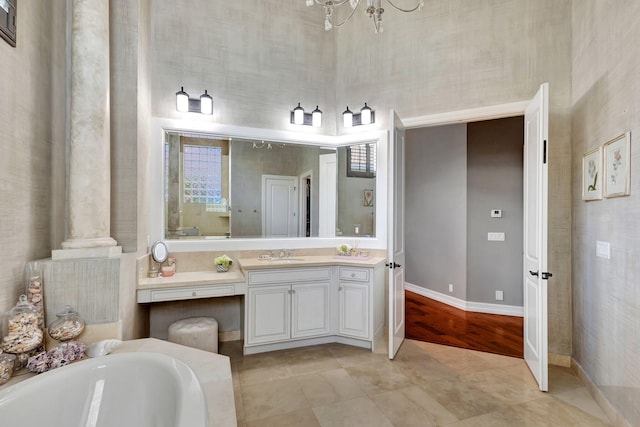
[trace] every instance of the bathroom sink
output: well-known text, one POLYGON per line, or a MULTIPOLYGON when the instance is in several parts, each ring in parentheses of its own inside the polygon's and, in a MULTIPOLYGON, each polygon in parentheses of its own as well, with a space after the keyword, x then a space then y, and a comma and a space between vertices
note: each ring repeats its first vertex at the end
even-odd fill
POLYGON ((293 264, 302 262, 307 261, 303 258, 279 258, 269 259, 271 258, 264 260, 267 262, 273 264, 293 264))

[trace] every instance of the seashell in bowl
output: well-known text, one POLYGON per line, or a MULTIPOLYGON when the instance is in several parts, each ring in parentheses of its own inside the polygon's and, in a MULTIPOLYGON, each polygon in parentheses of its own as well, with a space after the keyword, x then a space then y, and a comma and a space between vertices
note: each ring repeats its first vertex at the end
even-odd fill
POLYGON ((119 346, 122 342, 121 340, 113 339, 108 339, 99 341, 88 346, 86 352, 87 356, 91 358, 107 355, 108 354, 119 346))

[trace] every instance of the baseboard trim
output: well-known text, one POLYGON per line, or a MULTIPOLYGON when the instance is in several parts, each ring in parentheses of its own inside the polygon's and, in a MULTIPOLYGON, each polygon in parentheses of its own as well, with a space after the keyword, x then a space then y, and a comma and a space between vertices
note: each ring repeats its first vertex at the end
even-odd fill
POLYGON ((571 358, 571 368, 585 385, 591 395, 601 408, 612 424, 617 427, 632 427, 631 423, 625 419, 625 418, 607 398, 575 359, 571 358))
POLYGON ((548 363, 551 365, 559 366, 569 368, 571 368, 571 356, 567 355, 552 353, 548 353, 548 363))
POLYGON ((218 336, 219 342, 237 341, 242 339, 241 336, 241 331, 239 330, 235 330, 231 331, 219 332, 219 338, 218 336))
POLYGON ((417 294, 446 304, 465 311, 520 317, 524 317, 524 312, 523 307, 517 306, 505 305, 467 301, 409 283, 405 282, 405 290, 416 293, 417 294))

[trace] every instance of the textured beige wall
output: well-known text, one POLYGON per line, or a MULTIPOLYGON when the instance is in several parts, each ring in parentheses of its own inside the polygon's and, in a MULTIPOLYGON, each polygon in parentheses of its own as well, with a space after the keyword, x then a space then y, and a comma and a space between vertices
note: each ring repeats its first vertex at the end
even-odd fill
POLYGON ((14 49, 0 39, 0 137, 3 152, 0 158, 0 254, 4 267, 0 280, 0 312, 4 312, 15 304, 18 296, 25 289, 24 270, 27 261, 48 257, 52 248, 57 247, 64 238, 64 168, 66 120, 66 82, 65 78, 66 60, 66 1, 56 0, 47 2, 21 1, 18 6, 17 45, 14 49))
POLYGON ((377 111, 376 122, 387 123, 388 109, 393 108, 404 118, 532 99, 542 82, 550 82, 549 245, 549 267, 554 277, 549 282, 549 352, 567 355, 571 353, 571 223, 570 172, 571 146, 570 142, 571 2, 567 0, 514 0, 508 1, 426 0, 424 10, 420 14, 401 15, 388 7, 385 12, 383 34, 374 34, 371 24, 363 14, 356 14, 352 25, 345 26, 337 34, 337 58, 336 97, 337 105, 360 108, 365 101, 377 111))
POLYGON ((125 253, 121 258, 119 308, 119 318, 122 322, 122 332, 125 339, 139 338, 148 332, 148 307, 137 304, 135 296, 136 280, 136 257, 147 252, 147 215, 146 200, 150 106, 149 84, 150 9, 148 0, 111 0, 110 6, 111 94, 111 233, 125 253))
POLYGON ((334 104, 335 53, 333 33, 324 33, 321 8, 306 8, 304 1, 260 0, 211 1, 207 0, 192 0, 188 2, 159 1, 152 3, 152 51, 151 55, 152 91, 152 116, 207 121, 232 125, 291 130, 302 127, 289 124, 289 112, 299 102, 309 113, 317 105, 325 112, 322 130, 304 126, 303 131, 314 133, 333 133, 336 118, 330 112, 334 104), (175 108, 175 94, 182 86, 191 97, 199 97, 207 88, 214 100, 214 113, 212 117, 177 112, 175 108))
POLYGON ((573 2, 573 30, 572 129, 573 151, 572 171, 573 233, 573 356, 609 400, 631 425, 640 425, 640 269, 640 172, 640 58, 640 2, 633 0, 581 0, 573 2), (627 131, 631 131, 631 195, 627 197, 588 202, 581 201, 581 161, 584 153, 627 131), (595 257, 597 240, 611 242, 611 260, 595 257))

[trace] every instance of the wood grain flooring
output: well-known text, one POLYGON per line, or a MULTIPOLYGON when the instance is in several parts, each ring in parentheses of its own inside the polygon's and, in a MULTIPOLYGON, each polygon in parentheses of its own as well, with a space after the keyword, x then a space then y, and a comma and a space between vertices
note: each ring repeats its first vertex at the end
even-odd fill
POLYGON ((519 317, 470 312, 465 311, 417 294, 409 291, 405 291, 405 305, 406 322, 405 337, 413 339, 498 354, 523 358, 523 318, 519 317))

